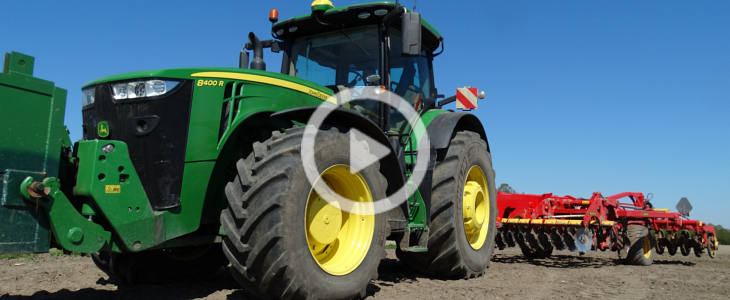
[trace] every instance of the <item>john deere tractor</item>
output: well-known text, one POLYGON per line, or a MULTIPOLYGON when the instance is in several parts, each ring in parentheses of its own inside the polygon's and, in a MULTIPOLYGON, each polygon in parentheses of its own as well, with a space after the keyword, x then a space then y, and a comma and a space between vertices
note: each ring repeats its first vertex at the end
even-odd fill
POLYGON ((496 197, 491 156, 484 128, 474 115, 440 108, 455 99, 436 92, 432 60, 443 52, 443 37, 417 13, 393 2, 377 2, 338 7, 326 0, 315 0, 309 14, 279 21, 277 11, 270 13, 272 40, 261 40, 252 32, 240 53, 238 68, 197 68, 150 70, 109 76, 90 82, 82 88, 83 139, 72 144, 62 124, 66 92, 47 81, 32 77, 33 58, 16 52, 6 55, 4 73, 0 75, 0 123, 5 130, 0 137, 0 171, 2 194, 0 213, 0 252, 43 252, 54 246, 72 252, 90 253, 97 266, 118 282, 127 284, 183 280, 211 275, 230 263, 232 275, 247 291, 262 297, 289 298, 348 298, 365 296, 368 281, 377 277, 378 262, 384 257, 386 240, 395 241, 397 255, 409 268, 443 278, 469 278, 483 274, 494 248, 496 197), (367 98, 340 104, 337 93, 369 87, 402 97, 417 114, 415 118, 402 115, 397 107, 367 98), (355 168, 352 153, 367 153, 368 139, 388 149, 370 163, 355 168), (263 58, 264 49, 283 53, 280 72, 267 71, 263 58), (314 181, 308 179, 303 160, 310 156, 317 166, 314 181), (315 127, 310 120, 322 105, 332 107, 315 127), (333 200, 315 187, 322 186, 350 204, 333 200), (376 210, 382 200, 394 206, 386 211, 376 210), (402 203, 395 200, 399 190, 407 191, 402 203), (424 155, 426 163, 417 167, 419 154, 424 155), (420 181, 413 180, 417 172, 425 174, 420 181), (311 149, 302 147, 309 138, 311 149), (416 130, 420 121, 425 131, 416 130))

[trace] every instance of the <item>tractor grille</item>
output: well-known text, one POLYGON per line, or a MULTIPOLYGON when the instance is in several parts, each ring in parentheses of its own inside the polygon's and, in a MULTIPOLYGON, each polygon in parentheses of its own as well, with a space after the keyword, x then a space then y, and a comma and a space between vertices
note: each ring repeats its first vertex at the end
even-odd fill
POLYGON ((173 90, 162 96, 116 101, 112 99, 110 84, 97 85, 95 89, 95 103, 82 110, 84 140, 101 139, 97 135, 97 123, 105 120, 109 125, 109 136, 103 139, 118 140, 127 143, 131 160, 135 168, 153 208, 157 210, 164 210, 179 206, 183 173, 193 86, 190 81, 185 81, 173 90))

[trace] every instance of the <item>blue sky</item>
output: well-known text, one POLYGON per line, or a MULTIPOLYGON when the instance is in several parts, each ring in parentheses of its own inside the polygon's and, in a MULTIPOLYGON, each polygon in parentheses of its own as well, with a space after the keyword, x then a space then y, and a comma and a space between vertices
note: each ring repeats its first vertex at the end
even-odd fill
MULTIPOLYGON (((596 190, 608 195, 624 191, 653 192, 655 206, 673 208, 680 197, 688 197, 694 206, 693 217, 730 227, 730 25, 730 1, 424 1, 417 2, 417 10, 445 36, 446 52, 435 60, 436 84, 441 93, 452 95, 459 86, 474 86, 486 90, 487 96, 474 113, 483 120, 489 138, 498 183, 507 182, 520 192, 568 194, 587 197, 596 190)), ((4 1, 0 16, 0 52, 19 51, 36 57, 35 75, 69 89, 66 120, 74 139, 80 138, 80 85, 102 76, 135 70, 177 67, 236 66, 238 52, 249 30, 268 38, 268 9, 278 7, 282 19, 309 12, 309 1, 208 1, 204 2, 106 1, 10 1, 4 1)), ((266 53, 269 70, 278 70, 279 56, 266 53)), ((357 2, 337 0, 337 7, 357 2)))

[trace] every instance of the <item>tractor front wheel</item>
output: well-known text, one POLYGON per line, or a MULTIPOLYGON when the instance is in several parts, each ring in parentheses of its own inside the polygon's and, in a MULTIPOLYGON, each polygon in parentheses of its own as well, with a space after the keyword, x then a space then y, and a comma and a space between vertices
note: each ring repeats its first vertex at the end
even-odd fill
POLYGON ((349 165, 349 137, 347 131, 334 128, 318 131, 314 145, 314 157, 320 176, 313 184, 307 180, 302 162, 300 145, 304 135, 304 127, 294 127, 282 133, 277 131, 266 142, 253 144, 253 152, 235 164, 237 176, 224 187, 228 207, 222 211, 220 219, 225 232, 223 249, 231 264, 233 277, 249 291, 262 298, 347 299, 365 296, 367 284, 377 277, 377 268, 385 252, 386 221, 384 214, 374 214, 374 199, 384 199, 387 185, 385 178, 380 172, 378 162, 354 174, 349 165), (321 196, 312 187, 322 182, 333 192, 354 202, 341 203, 321 196))

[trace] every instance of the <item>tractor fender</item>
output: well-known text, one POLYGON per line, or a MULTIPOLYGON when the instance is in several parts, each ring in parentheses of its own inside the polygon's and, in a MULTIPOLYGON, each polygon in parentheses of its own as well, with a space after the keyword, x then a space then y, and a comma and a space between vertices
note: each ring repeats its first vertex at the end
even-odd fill
MULTIPOLYGON (((335 125, 341 125, 357 129, 371 138, 382 144, 391 147, 391 152, 381 160, 380 169, 381 173, 385 176, 388 183, 386 194, 391 195, 399 188, 404 185, 405 181, 403 167, 394 150, 389 139, 383 132, 374 122, 362 115, 354 111, 338 107, 328 114, 324 123, 335 125)), ((289 109, 277 112, 270 116, 277 119, 293 121, 301 123, 306 123, 318 106, 308 106, 289 109)), ((396 230, 405 225, 406 216, 408 216, 407 200, 401 206, 401 213, 392 213, 398 210, 391 210, 390 219, 396 218, 390 224, 391 229, 396 230)))
POLYGON ((472 114, 464 112, 446 112, 438 115, 428 124, 427 129, 431 145, 435 150, 440 150, 448 148, 451 140, 457 131, 466 130, 478 133, 487 144, 487 150, 491 152, 489 149, 489 145, 484 128, 478 118, 472 114))

